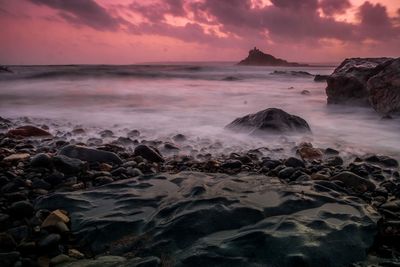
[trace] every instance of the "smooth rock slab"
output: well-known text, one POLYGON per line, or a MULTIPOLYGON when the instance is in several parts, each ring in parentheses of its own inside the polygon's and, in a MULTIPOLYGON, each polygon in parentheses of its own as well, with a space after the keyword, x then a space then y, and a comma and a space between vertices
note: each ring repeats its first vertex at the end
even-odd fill
POLYGON ((58 267, 115 267, 119 266, 126 261, 126 259, 122 257, 116 256, 102 256, 95 259, 87 259, 69 262, 64 263, 56 265, 58 267))
POLYGON ((171 255, 175 266, 318 266, 341 267, 365 259, 368 248, 372 245, 377 228, 376 223, 379 217, 374 210, 360 199, 345 195, 342 188, 329 181, 307 181, 293 185, 284 185, 276 178, 241 174, 234 176, 188 172, 173 175, 164 174, 153 176, 147 176, 115 182, 85 191, 58 193, 37 200, 36 207, 52 210, 59 208, 70 212, 72 232, 83 244, 87 244, 93 252, 100 253, 112 249, 121 253, 137 251, 139 257, 171 255))

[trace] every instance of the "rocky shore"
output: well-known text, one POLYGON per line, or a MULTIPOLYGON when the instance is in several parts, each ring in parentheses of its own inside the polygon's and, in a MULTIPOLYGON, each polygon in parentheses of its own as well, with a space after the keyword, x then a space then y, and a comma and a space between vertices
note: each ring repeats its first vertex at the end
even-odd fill
MULTIPOLYGON (((264 147, 229 153, 205 153, 200 150, 188 149, 192 144, 189 137, 178 134, 167 140, 147 140, 138 130, 128 129, 123 137, 108 129, 100 130, 96 136, 90 136, 84 127, 76 127, 70 131, 33 123, 23 125, 18 121, 1 118, 0 151, 0 266, 243 266, 260 266, 267 263, 273 266, 360 266, 396 266, 400 264, 398 247, 400 235, 400 178, 397 159, 382 155, 349 155, 330 147, 318 148, 307 142, 289 144, 291 154, 280 158, 279 149, 264 147)), ((237 120, 231 124, 236 127, 250 118, 253 127, 291 130, 295 126, 310 131, 308 124, 300 118, 276 109, 269 109, 237 120)), ((219 143, 202 144, 209 147, 219 147, 219 143)))
POLYGON ((343 61, 327 79, 327 86, 326 91, 328 104, 361 105, 369 105, 380 114, 387 118, 393 113, 397 113, 400 109, 400 58, 395 59, 391 58, 350 58, 343 61))

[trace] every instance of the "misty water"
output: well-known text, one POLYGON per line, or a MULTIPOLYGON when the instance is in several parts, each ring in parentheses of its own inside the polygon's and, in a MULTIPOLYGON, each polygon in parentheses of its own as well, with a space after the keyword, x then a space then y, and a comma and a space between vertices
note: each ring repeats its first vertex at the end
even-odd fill
POLYGON ((195 140, 207 139, 220 142, 226 146, 236 145, 246 149, 263 146, 278 146, 282 138, 275 139, 250 137, 225 130, 224 126, 236 118, 268 108, 274 107, 302 117, 310 124, 313 135, 308 137, 298 136, 288 138, 296 142, 305 140, 322 147, 333 147, 356 153, 380 152, 397 156, 399 144, 399 119, 382 120, 378 114, 370 108, 342 106, 327 106, 325 92, 326 82, 314 82, 313 76, 291 72, 303 71, 313 74, 331 74, 335 66, 291 68, 285 67, 259 67, 237 66, 230 64, 194 64, 190 65, 92 66, 11 66, 12 73, 1 73, 0 78, 0 116, 12 118, 28 117, 39 123, 53 121, 69 130, 78 125, 108 129, 122 133, 124 129, 136 129, 147 134, 148 138, 166 138, 178 133, 186 134, 195 140), (300 94, 305 89, 311 93, 307 95, 300 94), (273 73, 280 70, 286 73, 273 73))

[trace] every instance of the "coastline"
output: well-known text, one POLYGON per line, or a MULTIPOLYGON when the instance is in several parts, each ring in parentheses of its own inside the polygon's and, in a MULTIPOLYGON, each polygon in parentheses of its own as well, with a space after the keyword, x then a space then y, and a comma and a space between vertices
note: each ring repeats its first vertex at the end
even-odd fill
MULTIPOLYGON (((294 220, 294 226, 284 228, 270 242, 278 244, 293 234, 301 236, 300 227, 307 227, 320 242, 319 251, 329 250, 331 241, 326 235, 340 239, 347 235, 341 229, 353 229, 351 233, 364 241, 347 244, 360 249, 343 255, 343 262, 337 264, 360 262, 367 256, 366 251, 370 249, 370 255, 382 256, 392 250, 390 240, 396 237, 396 229, 389 217, 397 200, 398 162, 390 157, 370 155, 354 155, 342 158, 343 153, 330 148, 316 148, 301 144, 291 144, 292 155, 277 160, 264 156, 263 150, 269 153, 279 153, 280 149, 270 150, 266 148, 222 154, 195 154, 179 153, 180 149, 190 144, 184 135, 177 135, 168 140, 148 140, 137 131, 129 131, 126 136, 116 136, 109 128, 99 131, 100 138, 89 137, 87 142, 78 141, 86 136, 85 125, 69 132, 37 124, 54 135, 36 138, 11 136, 5 132, 22 125, 3 119, 3 132, 1 136, 2 200, 5 205, 2 213, 3 241, 12 238, 8 257, 33 261, 48 261, 53 266, 81 266, 85 261, 110 266, 135 266, 141 262, 153 262, 151 266, 183 266, 202 263, 216 264, 218 258, 230 261, 233 266, 267 260, 257 253, 252 257, 237 247, 233 232, 223 242, 232 242, 235 260, 221 251, 215 250, 204 240, 227 230, 254 229, 242 237, 247 247, 260 246, 259 239, 271 236, 260 234, 276 224, 274 220, 284 215, 287 221, 294 220), (86 161, 75 154, 60 152, 69 145, 94 148, 91 158, 98 159, 86 161), (43 225, 50 215, 67 209, 63 226, 58 225, 61 216, 51 220, 51 226, 43 225), (205 254, 199 258, 187 246, 184 240, 197 243, 205 254), (110 160, 110 156, 101 156, 104 150, 115 154, 121 161, 110 160), (46 242, 60 249, 49 252, 46 242), (311 226, 322 220, 327 220, 325 226, 311 226), (217 217, 221 220, 214 228, 211 224, 217 217), (114 248, 104 248, 105 244, 115 244, 114 248), (14 220, 10 226, 7 222, 6 216, 14 220), (24 249, 29 243, 34 252, 24 249), (106 199, 118 199, 113 205, 106 199), (137 150, 142 145, 151 150, 137 150), (121 229, 121 224, 132 225, 121 229), (182 236, 179 231, 190 231, 182 236), (120 211, 128 216, 119 217, 120 211), (329 209, 324 210, 324 205, 329 205, 329 209), (259 232, 254 240, 254 231, 259 232), (217 257, 212 253, 222 253, 217 257)), ((319 261, 303 249, 293 251, 302 251, 301 256, 270 259, 283 266, 288 266, 297 261, 308 261, 313 267, 319 261)), ((308 241, 299 238, 296 248, 308 246, 308 241)), ((334 264, 335 252, 323 259, 334 264)), ((336 253, 346 253, 335 244, 336 253)), ((342 239, 342 249, 346 248, 346 239, 342 239)), ((287 245, 288 252, 295 248, 287 245)), ((201 144, 206 147, 214 144, 201 144)))

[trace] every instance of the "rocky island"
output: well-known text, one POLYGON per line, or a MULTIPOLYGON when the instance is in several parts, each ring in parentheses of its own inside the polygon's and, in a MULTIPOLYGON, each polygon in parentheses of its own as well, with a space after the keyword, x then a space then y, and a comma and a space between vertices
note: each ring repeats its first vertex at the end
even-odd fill
POLYGON ((249 55, 243 60, 238 63, 238 65, 242 65, 261 66, 281 66, 296 67, 307 66, 306 64, 302 64, 290 62, 287 61, 279 58, 277 58, 269 54, 267 54, 258 49, 258 48, 254 47, 253 49, 249 51, 249 55))

